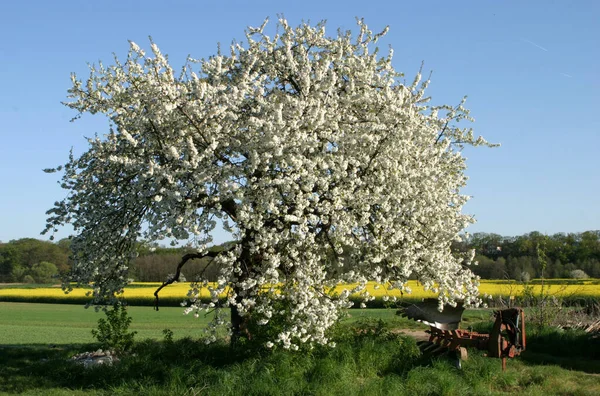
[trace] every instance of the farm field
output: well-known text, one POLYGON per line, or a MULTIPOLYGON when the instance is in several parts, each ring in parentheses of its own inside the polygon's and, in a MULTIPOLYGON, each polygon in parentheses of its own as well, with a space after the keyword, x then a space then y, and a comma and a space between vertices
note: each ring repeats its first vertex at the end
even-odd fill
MULTIPOLYGON (((600 340, 580 331, 566 331, 528 327, 528 348, 521 357, 509 361, 507 372, 501 372, 499 360, 484 357, 481 351, 471 350, 462 370, 457 370, 448 358, 429 360, 420 357, 413 336, 423 333, 427 326, 398 316, 395 308, 351 309, 341 323, 338 346, 333 349, 318 348, 300 353, 280 350, 247 352, 234 351, 223 340, 207 346, 202 340, 204 325, 212 318, 205 316, 184 315, 180 305, 190 285, 182 282, 162 289, 160 311, 153 310, 153 294, 160 283, 134 283, 125 290, 127 301, 135 303, 127 311, 133 319, 130 330, 137 332, 132 356, 124 356, 118 366, 87 370, 70 362, 69 357, 81 352, 96 350, 99 346, 90 331, 105 314, 83 306, 89 298, 84 294, 89 290, 78 289, 65 296, 60 287, 49 285, 0 285, 0 394, 110 395, 114 394, 183 395, 234 395, 245 394, 386 395, 457 394, 600 395, 600 340), (164 329, 172 331, 173 341, 166 343, 164 329), (366 327, 374 330, 367 336, 360 336, 366 327), (11 299, 45 302, 7 302, 11 299)), ((596 301, 600 296, 598 280, 546 280, 553 295, 578 296, 596 301)), ((491 321, 491 309, 467 309, 463 316, 462 327, 485 332, 491 321)), ((523 286, 512 282, 482 281, 481 294, 516 296, 523 292, 523 286)), ((403 297, 404 301, 432 296, 413 281, 413 295, 403 297)), ((386 292, 370 283, 368 291, 380 301, 386 292)), ((535 280, 530 283, 537 293, 542 286, 535 280)))
MULTIPOLYGON (((32 344, 53 344, 92 343, 94 339, 91 334, 91 329, 96 327, 98 319, 106 317, 101 311, 97 312, 92 308, 85 309, 83 305, 59 304, 12 303, 0 302, 0 344, 7 345, 32 344)), ((137 331, 136 338, 143 339, 147 338, 158 339, 162 338, 162 329, 170 328, 178 338, 189 337, 198 337, 201 333, 200 329, 210 320, 202 316, 196 318, 192 315, 183 315, 183 308, 169 307, 161 308, 159 312, 150 307, 129 307, 128 312, 133 317, 132 330, 137 331)))
MULTIPOLYGON (((0 302, 0 345, 41 344, 49 344, 60 345, 78 343, 94 343, 90 330, 96 326, 98 319, 106 317, 102 312, 97 312, 92 308, 86 309, 82 306, 69 304, 10 303, 0 302)), ((211 318, 202 315, 196 318, 192 315, 184 315, 182 307, 165 307, 156 312, 150 307, 133 307, 128 308, 129 315, 133 318, 131 330, 138 332, 135 339, 150 339, 159 340, 163 338, 163 328, 172 330, 175 339, 188 337, 197 338, 202 335, 202 329, 211 318)), ((350 311, 350 315, 345 321, 352 322, 363 319, 381 319, 393 324, 398 327, 409 328, 425 328, 427 327, 395 315, 396 309, 356 309, 350 311)), ((473 310, 467 317, 479 318, 484 317, 489 313, 473 310)))
MULTIPOLYGON (((81 288, 75 289, 67 295, 58 286, 14 285, 0 286, 0 301, 13 302, 79 303, 86 303, 90 299, 85 295, 91 290, 81 288)), ((571 279, 551 279, 544 281, 546 289, 550 295, 567 299, 600 299, 600 279, 575 280, 571 279)), ((525 285, 514 281, 488 280, 482 280, 480 287, 480 292, 483 297, 489 296, 506 298, 522 296, 525 285)), ((437 296, 434 292, 424 290, 416 281, 409 281, 408 285, 413 291, 409 294, 402 294, 397 290, 388 290, 384 287, 377 287, 374 282, 370 282, 367 287, 367 291, 378 299, 392 298, 412 300, 437 296)), ((154 293, 161 283, 147 283, 135 282, 125 288, 123 295, 130 305, 154 305, 154 293)), ((179 306, 181 302, 185 300, 189 287, 189 283, 178 283, 165 287, 160 293, 160 299, 161 305, 179 306)), ((540 293, 542 288, 541 280, 534 280, 529 283, 534 293, 540 293)), ((336 287, 335 292, 339 293, 345 288, 351 288, 353 285, 343 285, 336 287)), ((201 292, 201 298, 209 299, 208 289, 204 288, 201 292)))
MULTIPOLYGON (((96 312, 93 308, 85 309, 82 305, 63 304, 16 303, 0 302, 0 345, 23 345, 44 344, 63 345, 77 343, 94 343, 90 330, 96 326, 98 319, 104 318, 104 313, 96 312)), ((197 338, 202 335, 202 329, 212 317, 201 315, 197 318, 192 315, 184 315, 181 307, 165 307, 156 312, 150 307, 139 307, 133 306, 128 308, 129 315, 133 318, 131 330, 137 332, 136 339, 150 339, 159 340, 163 338, 163 329, 171 329, 174 340, 188 337, 197 338)), ((342 320, 345 324, 365 320, 384 320, 388 326, 396 328, 425 330, 427 326, 398 316, 395 309, 353 309, 348 311, 348 317, 342 320)), ((463 323, 470 323, 488 320, 491 314, 489 309, 472 309, 464 312, 463 323)))

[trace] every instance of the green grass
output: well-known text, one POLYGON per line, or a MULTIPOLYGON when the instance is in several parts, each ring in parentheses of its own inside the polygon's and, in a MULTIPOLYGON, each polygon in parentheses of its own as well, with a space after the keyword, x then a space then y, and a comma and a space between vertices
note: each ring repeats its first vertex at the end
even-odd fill
MULTIPOLYGON (((49 344, 89 343, 94 341, 90 330, 96 327, 98 319, 106 317, 102 312, 96 312, 93 308, 85 309, 82 305, 58 304, 18 303, 0 302, 0 345, 49 344)), ((211 317, 202 315, 196 319, 193 315, 184 315, 182 307, 164 307, 157 311, 150 307, 130 306, 127 310, 133 319, 131 329, 138 332, 136 339, 152 339, 159 340, 163 338, 162 331, 167 328, 173 331, 175 339, 187 337, 199 337, 211 317)), ((351 309, 343 322, 350 323, 366 320, 383 320, 388 328, 419 329, 428 329, 425 325, 396 315, 396 309, 351 309)), ((492 310, 477 309, 464 311, 463 320, 463 327, 467 327, 474 323, 490 320, 492 310)))
MULTIPOLYGON (((82 306, 67 304, 51 304, 17 303, 0 302, 0 345, 45 344, 59 345, 77 343, 89 343, 94 341, 90 330, 96 327, 98 319, 106 317, 101 311, 97 312, 92 308, 86 309, 82 306)), ((184 315, 181 307, 164 307, 157 311, 150 307, 141 307, 133 306, 128 308, 129 315, 133 318, 131 330, 138 332, 136 339, 144 339, 148 338, 158 340, 163 338, 162 331, 167 328, 173 331, 175 340, 186 337, 198 337, 202 334, 202 330, 212 317, 202 315, 196 318, 192 315, 184 315)), ((349 311, 349 316, 345 320, 349 322, 354 322, 367 319, 382 319, 391 327, 414 328, 427 328, 421 324, 395 315, 396 309, 357 309, 349 311)))
MULTIPOLYGON (((96 349, 90 331, 104 314, 80 306, 41 304, 0 303, 0 393, 39 395, 117 394, 172 395, 425 395, 484 395, 507 394, 542 395, 566 394, 573 395, 600 395, 600 339, 593 340, 581 332, 563 332, 546 329, 529 331, 528 349, 520 358, 509 360, 507 372, 502 372, 500 360, 483 357, 480 351, 471 350, 462 370, 455 369, 449 359, 429 360, 420 357, 413 339, 388 331, 397 328, 426 328, 422 325, 395 315, 395 309, 380 309, 352 310, 333 334, 338 343, 336 348, 320 348, 298 352, 233 349, 223 342, 207 345, 197 339, 207 318, 182 315, 182 308, 162 308, 157 312, 148 307, 130 307, 129 312, 133 318, 132 329, 138 331, 133 353, 124 357, 119 365, 86 370, 67 360, 72 354, 96 349), (164 343, 162 331, 167 327, 174 332, 174 342, 164 343)), ((467 310, 463 317, 465 325, 486 326, 481 323, 490 320, 491 310, 467 310)))
POLYGON ((0 348, 0 392, 29 395, 52 394, 62 395, 83 394, 109 395, 342 395, 477 395, 515 394, 534 395, 600 395, 600 378, 596 375, 564 369, 557 365, 540 365, 531 363, 524 359, 510 360, 506 373, 501 371, 499 359, 484 358, 480 352, 472 351, 462 370, 456 370, 448 359, 442 358, 432 361, 421 359, 413 339, 385 332, 356 332, 349 323, 340 328, 337 334, 339 341, 337 348, 317 348, 311 351, 291 352, 279 350, 272 352, 258 350, 250 354, 222 343, 209 345, 186 338, 167 343, 150 340, 137 343, 132 354, 124 357, 119 365, 85 370, 66 359, 74 353, 89 349, 91 345, 74 345, 52 348, 45 346, 0 348))
MULTIPOLYGON (((41 344, 55 344, 88 343, 94 341, 90 331, 97 326, 98 319, 106 317, 101 311, 97 312, 92 308, 86 309, 82 306, 61 304, 7 303, 0 301, 0 345, 41 344)), ((176 338, 191 337, 197 337, 201 334, 201 330, 209 321, 210 317, 201 316, 196 318, 192 315, 183 315, 183 308, 166 307, 154 312, 153 307, 129 307, 128 312, 133 318, 131 329, 138 332, 136 338, 141 339, 150 338, 159 340, 163 337, 162 330, 168 328, 172 330, 176 338)))
POLYGON ((52 283, 50 284, 39 284, 33 283, 29 284, 25 283, 0 283, 0 289, 32 289, 50 287, 61 287, 59 286, 61 285, 52 283))

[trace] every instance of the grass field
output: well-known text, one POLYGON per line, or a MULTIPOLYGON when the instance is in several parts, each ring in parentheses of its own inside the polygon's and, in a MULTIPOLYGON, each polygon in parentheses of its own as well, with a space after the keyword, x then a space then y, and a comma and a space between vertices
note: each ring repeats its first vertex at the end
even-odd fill
MULTIPOLYGON (((0 345, 26 345, 43 344, 62 345, 78 343, 90 343, 94 341, 90 331, 97 325, 98 319, 106 317, 103 313, 72 304, 0 303, 0 345)), ((138 332, 136 339, 145 339, 162 340, 164 328, 174 332, 174 340, 187 337, 196 338, 202 336, 202 329, 212 317, 200 315, 197 319, 192 315, 184 315, 181 307, 165 307, 156 312, 150 307, 139 307, 133 306, 128 308, 129 315, 133 318, 131 330, 138 332)), ((352 309, 344 320, 345 324, 365 320, 384 320, 389 327, 411 329, 427 329, 425 325, 398 316, 395 309, 352 309)), ((464 323, 471 323, 489 319, 491 310, 467 310, 463 316, 464 323)))
MULTIPOLYGON (((485 358, 481 351, 470 351, 462 370, 456 370, 449 359, 430 360, 419 357, 414 339, 400 335, 423 331, 427 326, 396 316, 396 309, 351 309, 334 337, 340 337, 336 349, 317 349, 300 353, 285 351, 248 351, 232 349, 222 341, 207 347, 201 340, 203 329, 211 317, 185 315, 179 305, 187 292, 188 284, 171 285, 163 290, 159 312, 152 309, 154 291, 159 284, 134 283, 124 292, 130 305, 127 311, 133 318, 130 330, 137 332, 133 355, 124 356, 118 366, 87 370, 67 360, 76 353, 95 350, 100 346, 90 332, 105 315, 82 306, 89 298, 81 288, 66 297, 60 288, 50 285, 0 285, 0 394, 63 395, 84 394, 107 395, 289 395, 484 395, 507 394, 542 395, 600 395, 600 338, 593 339, 583 332, 528 327, 528 347, 521 357, 509 361, 507 372, 500 371, 500 360, 485 358), (376 327, 383 323, 385 332, 364 336, 355 327, 376 327), (174 342, 164 342, 163 329, 172 330, 174 342), (12 298, 21 301, 42 301, 46 303, 6 302, 12 298)), ((553 280, 549 282, 550 293, 596 299, 600 297, 598 280, 570 282, 553 280)), ((485 332, 491 322, 491 309, 472 309, 464 312, 462 326, 485 332)), ((481 293, 509 296, 522 294, 522 286, 511 282, 483 281, 481 293)), ((417 285, 411 285, 415 293, 406 300, 434 296, 426 293, 417 285)), ((369 292, 381 299, 385 292, 370 285, 369 292)), ((532 281, 535 291, 542 286, 532 281)))
MULTIPOLYGON (((96 326, 98 319, 106 317, 102 312, 96 312, 93 308, 87 309, 80 305, 60 304, 46 304, 12 303, 0 302, 0 344, 58 344, 89 343, 95 341, 89 331, 96 326)), ((167 307, 155 311, 150 307, 129 307, 128 311, 133 318, 132 329, 138 332, 137 338, 151 338, 158 339, 162 337, 162 330, 169 327, 177 337, 194 337, 200 335, 200 330, 210 319, 203 317, 196 318, 192 315, 183 315, 183 308, 167 307)))
MULTIPOLYGON (((98 319, 106 317, 103 313, 80 306, 68 304, 48 304, 0 302, 0 345, 33 345, 38 344, 51 345, 63 345, 94 342, 90 329, 96 328, 98 319)), ((188 337, 199 338, 202 334, 202 329, 212 317, 200 315, 197 319, 192 315, 184 315, 182 308, 168 307, 155 311, 150 307, 134 307, 128 307, 128 313, 132 318, 131 331, 137 331, 136 339, 140 340, 145 339, 162 340, 164 328, 173 331, 174 340, 188 337)), ((428 327, 420 323, 396 315, 396 309, 351 309, 341 323, 349 324, 369 320, 375 321, 382 320, 388 328, 419 330, 424 330, 428 327)), ((491 322, 492 309, 469 309, 464 312, 462 322, 464 328, 482 322, 491 322)))
MULTIPOLYGON (((0 303, 0 393, 34 395, 139 395, 453 395, 484 395, 507 394, 540 395, 600 395, 600 339, 592 340, 585 333, 530 329, 528 336, 528 349, 521 357, 509 361, 507 372, 501 372, 499 360, 483 357, 479 351, 471 351, 461 370, 455 369, 449 359, 429 360, 419 357, 414 340, 387 330, 425 327, 397 316, 394 309, 349 310, 350 315, 334 336, 340 338, 336 348, 318 348, 297 353, 286 351, 255 351, 249 353, 231 348, 222 342, 210 345, 195 341, 206 318, 182 315, 182 308, 164 308, 157 312, 148 307, 129 307, 133 319, 132 330, 139 331, 132 355, 124 356, 118 365, 87 370, 68 361, 68 357, 78 352, 96 350, 90 332, 102 314, 73 305, 0 303), (356 332, 355 326, 375 326, 378 319, 384 320, 386 330, 377 334, 356 332), (164 327, 174 331, 174 342, 168 343, 161 341, 164 327)), ((489 321, 491 310, 467 310, 464 316, 466 326, 489 321)))

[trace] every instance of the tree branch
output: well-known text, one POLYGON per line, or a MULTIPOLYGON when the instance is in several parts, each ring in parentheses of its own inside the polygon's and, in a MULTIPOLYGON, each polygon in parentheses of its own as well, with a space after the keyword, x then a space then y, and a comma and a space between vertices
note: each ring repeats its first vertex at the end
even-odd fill
POLYGON ((158 311, 159 309, 159 299, 158 295, 161 290, 166 286, 171 284, 174 282, 179 280, 181 269, 189 260, 197 259, 201 259, 207 257, 216 258, 222 251, 217 252, 213 251, 209 251, 203 254, 199 253, 190 253, 183 256, 182 259, 178 265, 174 276, 166 281, 154 292, 155 300, 155 310, 158 311))
POLYGON ((444 134, 447 128, 449 121, 449 119, 445 124, 443 128, 439 134, 435 142, 435 144, 437 144, 444 134))
POLYGON ((232 220, 237 221, 237 210, 238 206, 234 199, 230 198, 220 202, 222 210, 229 215, 232 220))

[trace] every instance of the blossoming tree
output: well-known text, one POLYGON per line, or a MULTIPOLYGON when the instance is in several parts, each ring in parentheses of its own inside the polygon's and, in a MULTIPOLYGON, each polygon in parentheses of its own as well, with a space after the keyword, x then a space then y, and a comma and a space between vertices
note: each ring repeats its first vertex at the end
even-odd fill
POLYGON ((89 139, 89 150, 67 162, 61 184, 70 194, 50 210, 46 233, 71 222, 77 235, 73 238, 74 265, 69 281, 92 285, 95 301, 111 299, 128 283, 128 263, 135 253, 135 241, 185 240, 198 250, 183 257, 175 275, 162 286, 174 281, 188 260, 210 256, 220 270, 216 285, 200 278, 191 288, 187 310, 198 312, 225 306, 231 308, 230 324, 234 337, 245 336, 248 320, 262 327, 277 319, 279 326, 269 343, 295 349, 302 343, 329 343, 326 330, 338 319, 340 309, 350 306, 349 295, 363 290, 367 280, 374 280, 386 287, 410 292, 404 283, 414 273, 426 288, 439 292, 440 304, 461 300, 477 304, 477 280, 468 268, 471 258, 451 255, 450 244, 473 218, 460 212, 468 198, 458 192, 465 184, 465 159, 460 151, 464 145, 490 145, 471 130, 457 127, 457 121, 470 118, 462 102, 457 106, 430 106, 420 74, 408 85, 392 65, 392 51, 381 57, 375 45, 385 31, 374 35, 360 19, 356 35, 341 31, 334 37, 326 36, 324 23, 293 28, 281 17, 275 37, 264 34, 265 25, 246 30, 246 44, 232 43, 229 53, 220 52, 207 60, 189 60, 178 74, 153 42, 150 55, 132 42, 127 59, 112 66, 91 67, 90 79, 83 82, 73 75, 69 106, 80 113, 104 114, 112 122, 109 134, 89 139), (217 219, 236 236, 233 247, 218 253, 207 250, 217 219), (212 302, 202 302, 197 295, 203 286, 211 291, 212 302), (351 283, 341 294, 331 295, 332 286, 351 283), (225 303, 217 298, 225 292, 225 303))

